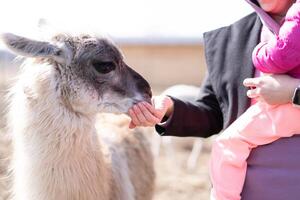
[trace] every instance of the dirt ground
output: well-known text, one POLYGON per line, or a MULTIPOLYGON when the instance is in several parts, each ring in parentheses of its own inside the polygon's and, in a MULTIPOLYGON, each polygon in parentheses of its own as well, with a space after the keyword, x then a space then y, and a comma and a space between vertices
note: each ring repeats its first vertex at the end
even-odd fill
POLYGON ((157 177, 155 196, 154 200, 204 200, 209 199, 209 194, 210 184, 208 170, 208 166, 211 144, 211 140, 203 140, 203 147, 196 165, 195 169, 191 170, 188 170, 186 164, 187 164, 187 160, 191 152, 192 143, 193 143, 191 139, 177 138, 172 139, 174 145, 173 154, 175 155, 167 155, 166 148, 163 147, 159 156, 155 161, 155 166, 157 177))

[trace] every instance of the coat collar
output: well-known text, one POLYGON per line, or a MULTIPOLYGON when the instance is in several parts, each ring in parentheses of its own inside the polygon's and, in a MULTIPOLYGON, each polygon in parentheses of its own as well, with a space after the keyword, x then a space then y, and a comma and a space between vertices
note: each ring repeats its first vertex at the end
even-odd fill
POLYGON ((263 24, 271 30, 274 34, 278 35, 280 27, 280 26, 275 20, 271 18, 271 16, 266 13, 259 5, 257 1, 258 0, 244 0, 253 8, 260 18, 263 24))
POLYGON ((248 59, 244 59, 244 64, 238 69, 240 74, 237 79, 238 83, 241 84, 238 88, 241 101, 239 105, 238 105, 240 113, 237 114, 240 115, 246 111, 247 109, 251 104, 251 99, 247 97, 246 93, 247 93, 248 88, 244 87, 242 83, 246 78, 250 78, 255 76, 255 68, 253 65, 252 59, 251 58, 252 52, 256 45, 259 43, 260 39, 260 35, 262 27, 262 23, 259 17, 257 17, 254 21, 253 27, 249 34, 248 41, 245 47, 244 54, 249 57, 248 59))

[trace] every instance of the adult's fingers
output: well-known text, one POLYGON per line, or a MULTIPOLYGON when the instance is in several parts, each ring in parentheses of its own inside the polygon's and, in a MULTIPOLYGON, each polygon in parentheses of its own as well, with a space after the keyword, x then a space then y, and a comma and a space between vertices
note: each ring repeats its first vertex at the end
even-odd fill
POLYGON ((243 81, 243 85, 247 87, 257 87, 261 86, 262 82, 261 78, 259 77, 255 78, 247 78, 243 81))
POLYGON ((146 102, 143 102, 143 104, 152 115, 159 119, 163 116, 161 116, 162 114, 158 111, 153 107, 153 106, 146 102))
POLYGON ((136 126, 140 125, 140 123, 137 117, 135 112, 134 111, 132 107, 128 112, 128 113, 132 120, 132 123, 136 126))
POLYGON ((144 104, 145 103, 139 103, 138 105, 143 114, 149 124, 150 123, 152 125, 154 125, 160 122, 160 119, 158 118, 154 115, 152 113, 144 104))
POLYGON ((152 99, 152 104, 155 109, 155 110, 160 111, 164 109, 165 103, 165 98, 167 97, 163 96, 157 96, 153 98, 152 99))
POLYGON ((132 120, 129 125, 129 128, 132 129, 136 127, 136 126, 133 122, 132 120))
POLYGON ((146 117, 145 117, 143 112, 144 110, 142 111, 138 105, 134 105, 133 108, 134 113, 135 113, 138 120, 142 126, 147 126, 152 125, 147 121, 146 117))

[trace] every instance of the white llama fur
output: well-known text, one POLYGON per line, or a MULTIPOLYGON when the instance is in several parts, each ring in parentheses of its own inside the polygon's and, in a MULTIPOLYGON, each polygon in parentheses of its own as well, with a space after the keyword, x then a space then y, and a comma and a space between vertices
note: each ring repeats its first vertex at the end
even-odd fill
POLYGON ((9 162, 9 158, 11 154, 11 144, 10 141, 12 140, 5 135, 5 131, 0 129, 0 200, 7 200, 9 197, 9 185, 10 187, 9 180, 8 168, 9 162))
MULTIPOLYGON (((11 199, 16 200, 150 200, 153 194, 154 182, 153 160, 148 144, 143 135, 128 129, 128 118, 123 116, 107 115, 97 116, 97 113, 107 112, 111 111, 125 113, 137 100, 143 100, 143 91, 130 83, 125 89, 126 95, 122 96, 116 92, 109 92, 110 88, 109 82, 102 94, 92 85, 88 85, 85 79, 76 79, 76 70, 71 73, 59 75, 57 69, 64 70, 66 65, 71 65, 72 58, 77 52, 65 52, 59 55, 64 55, 63 59, 50 56, 43 51, 43 55, 35 54, 27 59, 15 84, 11 90, 9 99, 8 126, 12 134, 13 148, 13 153, 11 165, 12 169, 12 195, 11 199), (127 95, 127 90, 139 96, 127 95)), ((23 52, 10 41, 10 35, 5 35, 4 40, 11 49, 27 56, 27 52, 23 52)), ((109 76, 111 81, 122 81, 116 71, 109 75, 103 74, 97 75, 98 79, 109 76)), ((94 42, 94 37, 87 38, 94 42)))

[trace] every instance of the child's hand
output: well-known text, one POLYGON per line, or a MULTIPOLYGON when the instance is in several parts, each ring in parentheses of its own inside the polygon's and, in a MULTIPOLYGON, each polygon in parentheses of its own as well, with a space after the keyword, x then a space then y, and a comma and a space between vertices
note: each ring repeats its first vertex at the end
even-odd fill
POLYGON ((279 104, 283 104, 290 103, 292 100, 293 95, 294 91, 300 84, 300 80, 298 79, 293 78, 287 75, 266 75, 268 76, 263 76, 255 78, 248 78, 243 81, 244 86, 251 88, 247 91, 247 96, 250 98, 256 98, 257 100, 261 100, 271 105, 279 104))

